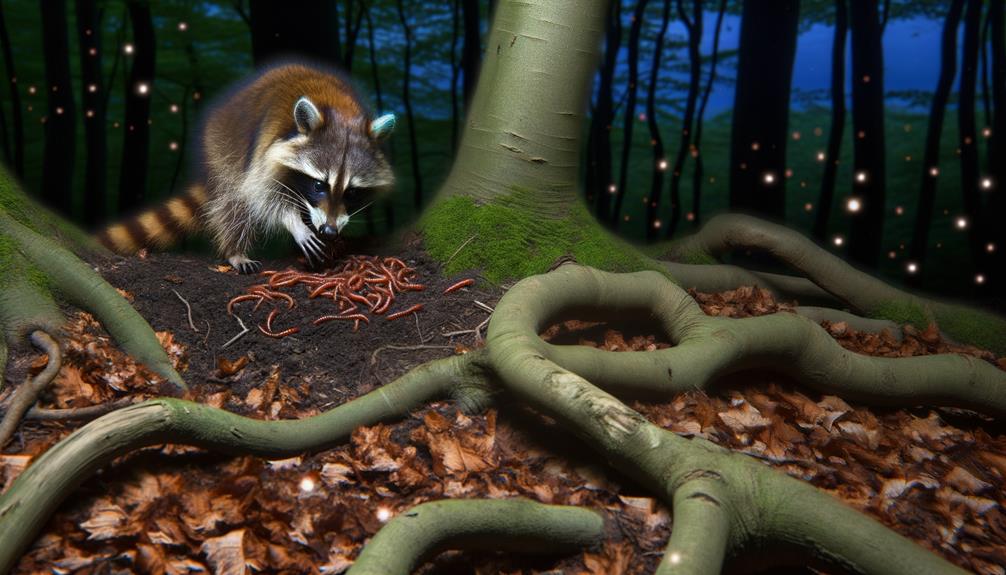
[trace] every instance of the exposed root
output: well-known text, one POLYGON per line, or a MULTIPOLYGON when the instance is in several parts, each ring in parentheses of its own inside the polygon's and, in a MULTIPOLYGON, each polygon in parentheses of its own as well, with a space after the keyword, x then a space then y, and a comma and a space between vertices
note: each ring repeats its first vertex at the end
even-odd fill
POLYGON ((10 402, 0 426, 0 450, 10 440, 24 415, 35 403, 40 395, 48 386, 57 375, 62 364, 62 356, 58 341, 44 331, 38 330, 31 333, 30 340, 39 350, 47 354, 48 358, 46 366, 39 374, 23 383, 16 391, 10 402))

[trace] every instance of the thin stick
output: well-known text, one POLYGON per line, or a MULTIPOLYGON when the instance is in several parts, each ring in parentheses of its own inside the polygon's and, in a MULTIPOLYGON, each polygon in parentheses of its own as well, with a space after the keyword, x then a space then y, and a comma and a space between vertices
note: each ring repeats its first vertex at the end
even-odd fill
POLYGON ((371 356, 371 365, 377 364, 377 357, 379 353, 385 350, 411 350, 434 349, 446 349, 453 350, 454 346, 436 345, 416 345, 410 346, 386 345, 376 349, 371 356))
POLYGON ((8 409, 0 425, 0 450, 5 445, 14 433, 23 416, 36 402, 39 396, 48 386, 58 373, 62 364, 62 358, 59 343, 45 331, 37 330, 31 333, 30 338, 35 347, 47 354, 48 360, 44 369, 36 376, 26 381, 16 390, 8 409))
POLYGON ((137 398, 131 397, 125 397, 106 403, 75 408, 57 409, 48 409, 33 407, 24 416, 24 420, 51 421, 73 421, 90 420, 135 403, 137 398))
POLYGON ((190 305, 188 301, 182 296, 176 290, 172 289, 173 293, 183 302, 186 308, 187 312, 187 316, 188 322, 191 328, 194 332, 199 333, 199 329, 194 325, 192 314, 192 310, 190 305))
POLYGON ((488 305, 477 300, 473 300, 474 304, 484 310, 490 313, 490 314, 494 312, 494 308, 488 305))
POLYGON ((221 346, 221 349, 224 349, 228 347, 233 343, 250 331, 245 325, 239 316, 235 314, 234 316, 238 322, 242 329, 243 330, 233 337, 221 346))
POLYGON ((444 266, 445 268, 449 264, 458 253, 479 235, 476 233, 459 246, 451 256, 445 261, 444 266))

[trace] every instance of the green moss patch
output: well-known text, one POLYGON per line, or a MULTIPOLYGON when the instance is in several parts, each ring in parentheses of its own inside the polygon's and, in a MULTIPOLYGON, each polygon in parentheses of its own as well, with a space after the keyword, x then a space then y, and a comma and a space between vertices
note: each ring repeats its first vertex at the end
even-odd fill
POLYGON ((924 308, 911 301, 896 300, 887 302, 871 310, 868 316, 877 319, 886 319, 902 325, 909 324, 921 330, 926 329, 931 321, 931 317, 924 308))
POLYGON ((0 208, 18 222, 34 231, 62 241, 63 245, 79 256, 93 255, 106 252, 92 237, 78 227, 40 206, 25 194, 13 175, 8 172, 6 168, 0 166, 0 208))
POLYGON ((424 235, 426 247, 433 258, 447 262, 445 273, 449 274, 468 269, 480 269, 490 281, 497 282, 507 279, 517 279, 544 272, 559 258, 565 255, 573 256, 579 263, 607 271, 620 272, 650 269, 668 274, 660 265, 641 254, 635 247, 604 230, 579 202, 574 203, 567 213, 554 219, 546 219, 532 213, 529 207, 534 205, 534 191, 518 190, 489 204, 477 205, 471 198, 456 196, 438 201, 425 212, 418 225, 424 235))
POLYGON ((990 350, 1001 357, 1006 355, 1006 319, 992 313, 961 305, 953 304, 935 304, 934 311, 938 326, 943 333, 957 342, 964 343, 990 350))

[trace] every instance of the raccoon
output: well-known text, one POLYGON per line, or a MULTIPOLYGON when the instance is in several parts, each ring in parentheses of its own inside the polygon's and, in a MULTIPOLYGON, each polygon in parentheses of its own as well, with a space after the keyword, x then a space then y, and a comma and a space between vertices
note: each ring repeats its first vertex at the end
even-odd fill
POLYGON ((273 231, 287 230, 311 264, 323 260, 324 240, 337 237, 352 217, 393 186, 394 177, 379 143, 393 131, 396 117, 389 113, 373 119, 347 81, 332 73, 304 64, 288 64, 266 70, 221 100, 209 113, 200 132, 197 171, 201 175, 180 195, 127 221, 110 226, 98 235, 101 242, 114 251, 128 255, 146 246, 165 247, 201 225, 208 232, 220 256, 241 273, 256 273, 262 266, 248 256, 257 239, 273 231))

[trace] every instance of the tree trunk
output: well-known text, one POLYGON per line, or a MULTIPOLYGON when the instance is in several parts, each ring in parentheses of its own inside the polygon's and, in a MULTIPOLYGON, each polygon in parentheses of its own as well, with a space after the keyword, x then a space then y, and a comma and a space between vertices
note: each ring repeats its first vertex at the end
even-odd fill
POLYGON ((290 57, 308 57, 327 64, 339 65, 344 63, 340 36, 338 7, 335 1, 299 0, 250 0, 250 17, 253 59, 256 66, 278 59, 290 57))
POLYGON ((13 165, 16 174, 21 178, 24 174, 24 138, 23 119, 20 96, 18 88, 16 71, 10 39, 5 20, 2 5, 0 5, 0 49, 3 53, 4 63, 10 90, 12 126, 13 165))
POLYGON ((460 34, 460 20, 461 4, 460 0, 454 0, 452 6, 451 59, 451 76, 450 89, 451 111, 451 148, 452 152, 457 150, 459 123, 459 109, 457 83, 461 72, 461 68, 457 53, 457 45, 460 34))
POLYGON ((621 39, 621 0, 615 0, 610 3, 606 25, 606 33, 604 61, 601 67, 599 85, 591 119, 589 142, 587 148, 588 159, 587 164, 586 189, 587 200, 594 203, 596 217, 602 222, 610 221, 611 202, 614 183, 612 171, 610 134, 614 118, 613 91, 614 76, 621 39))
POLYGON ((63 215, 69 215, 72 208, 73 177, 75 153, 75 106, 72 90, 69 57, 67 14, 65 0, 41 3, 42 35, 46 40, 43 44, 48 107, 45 122, 45 141, 43 159, 42 196, 47 203, 63 215))
POLYGON ((464 29, 461 62, 461 67, 463 71, 463 94, 466 110, 473 96, 478 77, 481 48, 479 4, 479 0, 460 0, 463 25, 464 29))
POLYGON ((884 130, 884 99, 882 31, 878 0, 863 0, 852 2, 850 11, 852 54, 852 91, 854 143, 854 172, 852 196, 860 201, 859 210, 850 213, 849 254, 852 261, 870 268, 875 267, 880 254, 883 229, 886 188, 886 154, 884 130))
MULTIPOLYGON (((928 248, 928 241, 938 180, 940 144, 947 104, 956 73, 957 47, 957 33, 964 5, 964 0, 953 0, 944 23, 941 41, 941 50, 940 73, 932 102, 923 155, 921 183, 912 240, 909 255, 911 261, 925 271, 925 261, 928 248)), ((918 284, 920 279, 909 277, 909 282, 918 284)))
POLYGON ((726 0, 720 0, 717 17, 710 60, 710 71, 700 102, 694 137, 695 163, 692 176, 693 200, 692 212, 693 216, 693 225, 698 226, 701 221, 701 194, 704 177, 704 160, 701 146, 704 117, 709 98, 716 79, 716 73, 719 57, 719 45, 721 30, 726 8, 726 0))
POLYGON ((103 95, 106 89, 103 83, 102 70, 101 21, 95 0, 76 0, 76 9, 81 78, 81 103, 84 110, 84 125, 86 156, 84 196, 84 223, 93 227, 101 223, 105 216, 107 176, 106 115, 103 95))
MULTIPOLYGON (((1003 193, 1006 182, 1006 28, 1005 0, 991 0, 989 17, 992 21, 991 28, 991 51, 993 118, 990 142, 990 178, 993 187, 988 208, 985 212, 990 224, 986 226, 992 233, 991 248, 986 245, 986 252, 990 254, 987 284, 1001 295, 1004 291, 1003 287, 1006 283, 1006 226, 1001 224, 1006 216, 1006 198, 1003 193)), ((999 296, 999 304, 1002 306, 1004 296, 999 296)))
POLYGON ((405 37, 404 74, 402 93, 403 104, 405 108, 409 132, 410 153, 413 181, 413 188, 414 204, 418 209, 422 204, 423 192, 416 133, 414 117, 410 93, 411 79, 412 37, 412 30, 407 20, 403 5, 403 0, 396 0, 396 6, 405 37))
POLYGON ((759 214, 777 220, 785 219, 785 164, 792 71, 795 54, 799 15, 799 0, 783 0, 768 2, 757 0, 744 0, 740 35, 739 54, 731 139, 730 206, 732 210, 759 214))
POLYGON ((848 32, 848 16, 846 0, 835 0, 835 28, 832 49, 831 98, 832 111, 828 143, 823 159, 824 170, 813 231, 813 236, 819 240, 824 240, 828 230, 828 222, 830 218, 845 126, 846 108, 845 98, 846 50, 846 40, 848 32))
POLYGON ((639 47, 641 31, 645 10, 649 0, 638 0, 633 13, 628 42, 628 81, 626 105, 624 113, 623 128, 623 143, 621 153, 620 169, 615 204, 611 219, 612 228, 618 228, 625 194, 628 183, 629 159, 632 146, 634 124, 636 120, 635 113, 637 100, 639 47))
POLYGON ((968 241, 973 264, 979 273, 984 272, 986 256, 984 247, 985 223, 982 217, 982 199, 979 193, 979 170, 978 139, 975 104, 977 93, 978 59, 981 28, 983 0, 968 0, 964 17, 964 26, 963 49, 961 59, 961 76, 958 94, 958 126, 961 169, 961 189, 964 211, 967 222, 968 241))
POLYGON ((118 207, 120 213, 128 213, 142 205, 145 199, 149 167, 149 134, 150 100, 153 93, 156 60, 154 30, 149 4, 141 1, 129 1, 128 8, 133 35, 133 59, 125 89, 125 115, 122 164, 120 174, 118 207))
MULTIPOLYGON (((374 35, 374 27, 370 9, 365 0, 361 0, 362 4, 361 8, 364 13, 367 22, 368 44, 368 51, 377 107, 380 114, 385 111, 375 44, 374 35)), ((389 231, 394 228, 394 211, 392 202, 384 199, 383 205, 386 227, 389 231)), ((370 206, 365 211, 369 233, 375 233, 373 212, 374 206, 370 206)), ((389 138, 388 145, 391 158, 394 158, 394 138, 389 138)))
POLYGON ((670 205, 671 211, 668 224, 665 228, 667 238, 672 237, 677 228, 681 213, 680 184, 685 162, 692 150, 692 131, 701 78, 701 63, 700 43, 702 38, 703 18, 701 0, 693 0, 693 14, 690 20, 684 8, 683 0, 677 0, 678 12, 688 31, 688 48, 690 67, 689 85, 678 150, 671 176, 670 193, 670 205))
POLYGON ((343 67, 347 74, 352 72, 355 50, 364 14, 365 7, 361 4, 358 10, 354 16, 352 6, 357 3, 357 0, 346 0, 345 5, 345 44, 342 56, 342 61, 343 67))
POLYGON ((659 207, 663 189, 663 180, 667 165, 662 138, 657 120, 656 95, 656 87, 658 82, 664 42, 670 19, 670 9, 672 0, 664 0, 664 4, 660 30, 655 40, 650 72, 646 103, 647 124, 649 129, 653 154, 653 161, 650 192, 646 198, 646 220, 645 224, 647 241, 651 241, 657 236, 659 207))

